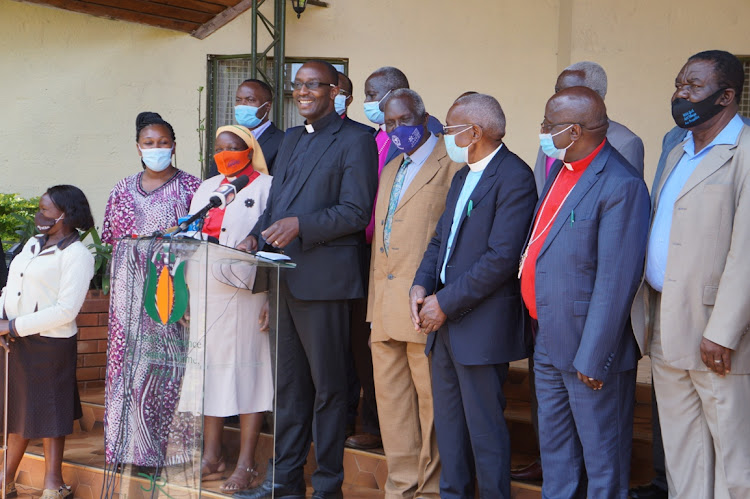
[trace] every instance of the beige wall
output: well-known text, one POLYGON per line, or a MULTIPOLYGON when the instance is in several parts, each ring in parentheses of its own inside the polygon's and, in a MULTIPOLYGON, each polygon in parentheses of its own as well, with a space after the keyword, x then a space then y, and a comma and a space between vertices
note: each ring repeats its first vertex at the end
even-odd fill
POLYGON ((203 41, 182 33, 130 23, 109 20, 42 6, 0 0, 0 86, 3 90, 0 135, 0 169, 3 173, 0 192, 17 192, 27 196, 41 194, 48 186, 64 182, 80 186, 89 198, 96 220, 100 225, 109 191, 118 180, 141 169, 135 143, 135 117, 139 111, 157 111, 174 126, 177 137, 177 165, 188 172, 199 175, 197 135, 197 87, 206 85, 206 54, 250 53, 250 13, 245 14, 203 41))
MULTIPOLYGON (((287 17, 287 56, 348 57, 356 94, 351 116, 365 122, 361 109, 363 80, 375 68, 389 64, 403 69, 431 112, 443 121, 451 102, 463 91, 472 90, 494 94, 504 106, 508 120, 507 145, 530 163, 535 157, 539 121, 559 70, 571 62, 588 59, 603 63, 610 80, 607 102, 611 116, 641 135, 646 145, 646 180, 652 178, 663 134, 672 126, 668 105, 674 77, 687 56, 702 49, 721 48, 740 54, 750 54, 746 23, 750 20, 750 3, 746 0, 718 0, 707 8, 701 0, 668 1, 562 0, 461 0, 331 0, 328 10, 310 6, 299 21, 289 9, 287 17)), ((250 16, 248 12, 202 42, 185 34, 11 1, 0 0, 0 61, 3 72, 3 125, 0 129, 0 191, 34 195, 53 183, 68 182, 81 186, 89 196, 99 223, 109 190, 117 180, 139 169, 134 142, 134 117, 140 110, 156 110, 174 125, 178 138, 178 166, 198 175, 196 88, 205 84, 206 54, 237 54, 250 52, 250 16)))
POLYGON ((300 20, 290 19, 287 25, 287 54, 291 56, 316 56, 349 57, 350 76, 355 84, 355 101, 351 108, 352 118, 365 121, 362 110, 364 80, 373 70, 385 65, 396 66, 405 72, 412 88, 423 97, 428 111, 443 122, 450 105, 463 92, 472 90, 495 95, 505 110, 508 123, 506 141, 509 147, 524 158, 535 157, 539 124, 542 120, 544 103, 551 93, 557 73, 558 2, 554 0, 501 1, 473 0, 443 0, 425 1, 381 0, 370 2, 363 0, 335 0, 329 9, 308 8, 300 20))
POLYGON ((748 30, 750 19, 750 0, 719 0, 708 3, 698 0, 634 0, 622 1, 574 0, 571 60, 595 60, 604 66, 608 74, 609 88, 606 100, 610 117, 626 125, 643 138, 646 149, 645 176, 650 187, 660 153, 662 136, 675 125, 671 117, 670 99, 674 89, 674 79, 688 56, 703 50, 720 49, 739 55, 750 55, 750 38, 748 30))

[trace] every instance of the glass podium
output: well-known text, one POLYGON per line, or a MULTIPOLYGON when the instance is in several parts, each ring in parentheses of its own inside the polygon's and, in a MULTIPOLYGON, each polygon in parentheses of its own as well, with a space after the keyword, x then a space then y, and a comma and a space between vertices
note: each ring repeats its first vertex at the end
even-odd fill
MULTIPOLYGON (((115 355, 117 360, 108 367, 105 419, 106 470, 101 497, 138 498, 145 497, 195 498, 208 491, 215 495, 223 481, 207 482, 201 480, 205 436, 215 441, 239 444, 239 429, 225 428, 222 419, 240 413, 266 413, 255 455, 256 470, 262 477, 274 471, 266 468, 273 463, 276 336, 275 331, 261 330, 260 320, 268 317, 270 324, 277 324, 275 305, 279 298, 269 296, 269 289, 277 294, 280 271, 296 266, 289 261, 277 261, 212 243, 189 238, 142 238, 118 240, 113 253, 110 328, 110 356, 115 355), (216 421, 221 425, 217 438, 216 421)), ((233 472, 234 461, 226 460, 225 479, 233 472)))

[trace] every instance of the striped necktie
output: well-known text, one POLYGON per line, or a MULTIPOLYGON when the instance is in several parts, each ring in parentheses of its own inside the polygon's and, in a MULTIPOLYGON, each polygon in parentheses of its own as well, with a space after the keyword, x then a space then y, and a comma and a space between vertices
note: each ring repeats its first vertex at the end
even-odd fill
POLYGON ((410 158, 406 157, 400 166, 395 177, 391 192, 388 206, 388 210, 385 222, 384 235, 384 246, 386 254, 388 255, 393 217, 399 202, 400 196, 408 166, 412 161, 410 158))

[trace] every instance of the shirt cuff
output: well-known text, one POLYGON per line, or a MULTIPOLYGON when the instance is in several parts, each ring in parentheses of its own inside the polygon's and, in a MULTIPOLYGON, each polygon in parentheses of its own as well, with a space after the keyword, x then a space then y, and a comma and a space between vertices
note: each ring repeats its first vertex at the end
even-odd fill
POLYGON ((9 321, 9 335, 14 338, 20 337, 15 327, 15 319, 9 321))

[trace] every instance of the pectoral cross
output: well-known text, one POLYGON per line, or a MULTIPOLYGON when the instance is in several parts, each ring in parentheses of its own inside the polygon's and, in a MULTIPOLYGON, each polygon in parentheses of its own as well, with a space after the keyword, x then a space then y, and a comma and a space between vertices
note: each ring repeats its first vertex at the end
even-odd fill
POLYGON ((518 278, 520 281, 522 273, 524 264, 529 252, 529 245, 527 245, 524 251, 521 256, 519 264, 518 278))

